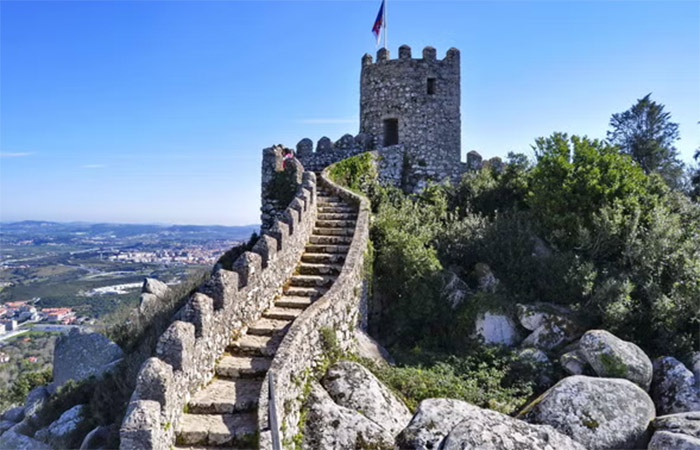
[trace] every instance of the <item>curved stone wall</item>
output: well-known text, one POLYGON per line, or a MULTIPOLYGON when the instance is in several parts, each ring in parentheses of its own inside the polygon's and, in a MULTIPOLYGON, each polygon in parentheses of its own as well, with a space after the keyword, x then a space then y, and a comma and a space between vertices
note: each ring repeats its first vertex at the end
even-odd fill
POLYGON ((306 380, 312 368, 323 360, 321 329, 329 327, 335 330, 341 348, 348 349, 353 343, 353 329, 363 321, 361 315, 367 313, 362 304, 365 299, 365 260, 369 239, 369 227, 370 207, 369 200, 332 182, 328 176, 329 166, 321 174, 319 184, 332 193, 358 206, 358 216, 352 242, 344 265, 339 276, 331 288, 302 313, 292 324, 276 353, 261 389, 258 410, 258 422, 260 433, 260 449, 272 448, 269 414, 270 396, 269 384, 272 377, 277 422, 280 426, 281 441, 289 441, 298 432, 300 403, 306 380))
POLYGON ((233 270, 216 269, 210 280, 203 284, 178 313, 175 320, 158 341, 155 356, 146 360, 142 366, 120 431, 121 449, 170 449, 174 444, 175 430, 191 394, 212 379, 216 361, 235 335, 245 333, 247 326, 257 320, 282 292, 283 283, 291 276, 303 252, 316 220, 316 175, 312 172, 304 172, 295 197, 272 227, 261 236, 251 251, 243 254, 233 263, 233 270))

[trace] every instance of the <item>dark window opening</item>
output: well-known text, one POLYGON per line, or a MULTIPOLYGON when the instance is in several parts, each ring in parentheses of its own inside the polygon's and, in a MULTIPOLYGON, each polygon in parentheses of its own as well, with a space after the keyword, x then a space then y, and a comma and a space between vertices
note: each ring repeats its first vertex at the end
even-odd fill
POLYGON ((385 119, 383 123, 384 125, 384 139, 383 146, 387 146, 398 145, 399 141, 398 119, 385 119))
POLYGON ((435 94, 436 83, 436 79, 434 78, 428 78, 427 81, 427 94, 431 95, 435 94))

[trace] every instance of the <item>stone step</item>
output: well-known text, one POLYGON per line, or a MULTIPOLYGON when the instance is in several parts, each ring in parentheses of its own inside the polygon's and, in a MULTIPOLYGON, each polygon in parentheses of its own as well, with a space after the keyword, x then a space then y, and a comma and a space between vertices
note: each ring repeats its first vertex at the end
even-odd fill
POLYGON ((282 308, 289 308, 304 309, 309 306, 310 306, 313 301, 312 297, 296 296, 283 296, 275 302, 275 306, 282 308))
POLYGON ((319 195, 316 197, 318 198, 318 202, 319 204, 330 203, 344 203, 344 200, 339 197, 335 196, 319 195))
POLYGON ((279 307, 276 306, 269 309, 263 313, 263 317, 282 320, 294 320, 303 310, 297 308, 293 308, 279 307))
POLYGON ((239 413, 237 414, 210 415, 200 414, 183 414, 176 433, 178 445, 183 446, 192 445, 205 446, 209 445, 218 446, 232 446, 237 445, 250 447, 257 433, 257 413, 239 413))
POLYGON ((340 245, 318 244, 307 244, 304 251, 311 253, 340 253, 345 254, 349 251, 350 245, 340 245))
POLYGON ((327 288, 331 286, 337 277, 333 276, 307 275, 295 275, 291 277, 290 287, 322 287, 327 288))
POLYGON ((312 230, 314 235, 323 235, 346 236, 353 236, 355 229, 354 227, 340 228, 330 228, 316 227, 312 230))
POLYGON ((352 236, 317 236, 311 235, 309 238, 309 243, 317 245, 349 245, 352 241, 352 236))
POLYGON ((320 219, 316 221, 315 226, 321 228, 354 228, 357 223, 353 220, 354 221, 346 220, 320 220, 320 219))
POLYGON ((313 287, 293 286, 289 285, 284 290, 284 296, 301 296, 310 297, 313 299, 317 298, 323 295, 328 289, 323 288, 319 287, 313 287))
POLYGON ((322 205, 319 204, 318 208, 318 212, 323 214, 328 213, 357 213, 357 208, 350 206, 332 206, 328 204, 322 205))
POLYGON ((338 275, 342 269, 342 265, 336 264, 330 264, 308 263, 303 262, 299 264, 298 269, 299 273, 305 275, 338 275))
MULTIPOLYGON (((229 345, 227 349, 231 354, 240 356, 244 355, 253 356, 273 356, 282 339, 281 335, 265 336, 261 336, 246 334, 229 345)), ((263 316, 268 318, 285 320, 289 317, 271 316, 264 312, 263 316)), ((275 309, 274 307, 267 311, 275 309)))
POLYGON ((261 318, 251 325, 249 327, 247 333, 253 335, 263 335, 270 336, 277 332, 284 330, 291 322, 287 320, 281 320, 265 318, 261 318))
POLYGON ((357 219, 357 213, 319 213, 317 217, 318 220, 353 220, 353 221, 357 219))
POLYGON ((305 263, 313 263, 336 264, 342 264, 345 260, 346 254, 340 254, 318 253, 311 253, 309 252, 302 255, 301 261, 305 263))
POLYGON ((233 356, 225 355, 218 363, 216 367, 216 375, 220 377, 233 378, 246 378, 263 377, 269 368, 273 358, 267 357, 233 356))
POLYGON ((188 405, 188 412, 192 414, 230 414, 236 412, 242 412, 251 411, 257 407, 262 381, 254 379, 214 379, 213 381, 193 396, 188 405))

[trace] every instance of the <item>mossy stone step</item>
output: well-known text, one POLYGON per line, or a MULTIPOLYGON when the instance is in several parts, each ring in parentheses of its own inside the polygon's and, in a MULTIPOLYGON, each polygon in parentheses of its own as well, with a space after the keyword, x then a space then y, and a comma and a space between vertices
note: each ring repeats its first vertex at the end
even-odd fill
MULTIPOLYGON (((260 336, 247 334, 230 344, 227 349, 231 354, 236 355, 261 356, 273 356, 275 353, 281 341, 281 337, 279 335, 267 336, 260 336)), ((276 319, 287 319, 287 317, 271 317, 264 314, 265 317, 276 319)))
POLYGON ((235 356, 225 355, 218 363, 215 370, 217 376, 231 378, 245 378, 260 377, 264 376, 271 364, 272 358, 268 357, 244 356, 235 356))
POLYGON ((318 212, 323 214, 328 213, 357 213, 357 208, 350 206, 332 206, 328 204, 324 205, 319 204, 318 208, 318 212))
POLYGON ((339 227, 335 228, 323 227, 314 227, 313 232, 314 235, 322 235, 329 236, 327 235, 340 236, 353 236, 355 229, 355 227, 339 227))
POLYGON ((321 228, 347 228, 351 227, 354 228, 356 224, 354 220, 323 220, 317 219, 315 226, 321 228))
POLYGON ((358 215, 354 213, 319 213, 317 216, 317 220, 356 220, 358 215))
POLYGON ((309 244, 318 245, 347 245, 351 244, 352 240, 352 236, 317 236, 311 235, 309 238, 309 244))
POLYGON ((263 317, 282 320, 294 320, 297 316, 301 314, 302 310, 297 308, 292 308, 278 307, 276 306, 269 309, 264 313, 263 312, 263 317))
POLYGON ((230 414, 236 412, 241 412, 250 411, 257 407, 262 381, 254 379, 214 379, 210 384, 195 394, 188 404, 188 412, 191 414, 230 414))
POLYGON ((311 275, 293 275, 290 282, 290 287, 316 287, 329 288, 334 282, 337 277, 333 276, 311 275))
POLYGON ((239 413, 237 414, 183 414, 176 433, 177 445, 202 445, 242 447, 246 445, 250 446, 257 433, 257 413, 239 413))
POLYGON ((310 306, 313 301, 312 297, 296 296, 283 296, 275 302, 275 306, 283 308, 289 308, 304 309, 309 306, 310 306))
POLYGON ((265 335, 270 336, 277 332, 284 330, 291 322, 288 320, 281 320, 265 318, 261 318, 249 326, 247 333, 253 335, 265 335))
POLYGON ((305 275, 338 275, 342 269, 342 265, 338 264, 307 263, 303 262, 299 264, 298 269, 299 273, 305 275))
POLYGON ((346 254, 334 253, 314 253, 308 252, 302 255, 301 261, 305 263, 313 263, 336 264, 342 264, 345 260, 346 254))
POLYGON ((320 287, 315 287, 295 286, 289 285, 284 290, 284 296, 301 296, 310 297, 313 299, 317 298, 323 295, 328 289, 320 287))
POLYGON ((343 245, 321 244, 307 244, 304 250, 310 253, 348 253, 350 246, 348 245, 343 245))

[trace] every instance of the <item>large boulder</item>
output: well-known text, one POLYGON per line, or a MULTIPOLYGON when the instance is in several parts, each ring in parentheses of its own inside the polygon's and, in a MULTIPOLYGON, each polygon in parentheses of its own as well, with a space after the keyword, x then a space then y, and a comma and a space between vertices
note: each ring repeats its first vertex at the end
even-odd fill
POLYGON ((691 358, 691 370, 695 377, 696 388, 700 389, 700 351, 696 352, 693 352, 691 358))
POLYGON ((416 414, 407 428, 403 430, 397 439, 397 447, 403 449, 479 450, 484 449, 499 449, 584 450, 583 446, 549 426, 543 425, 532 425, 498 412, 480 408, 462 401, 449 399, 427 399, 420 404, 416 414))
POLYGON ((700 439, 683 434, 675 433, 667 431, 657 431, 652 437, 647 448, 649 450, 700 450, 700 439))
POLYGON ((93 375, 99 376, 114 366, 115 362, 123 357, 124 353, 119 346, 100 333, 83 331, 73 327, 70 333, 59 338, 54 349, 53 379, 59 386, 71 379, 78 381, 85 379, 93 375))
POLYGON ((27 395, 25 400, 24 411, 25 418, 29 418, 32 417, 40 411, 43 407, 49 398, 49 394, 47 388, 44 386, 38 386, 30 391, 27 395))
POLYGON ((636 345, 623 340, 604 330, 588 330, 581 338, 579 342, 580 350, 597 375, 604 377, 628 379, 648 391, 652 382, 653 368, 650 358, 636 345))
POLYGON ((164 297, 168 294, 170 289, 167 284, 163 282, 153 278, 145 278, 142 288, 142 293, 148 293, 156 295, 158 297, 164 297))
POLYGON ((55 421, 46 428, 40 430, 36 433, 35 437, 45 442, 50 443, 55 447, 62 448, 68 448, 70 443, 69 440, 84 420, 85 405, 76 405, 66 411, 55 421))
POLYGON ((563 369, 571 375, 581 375, 586 373, 590 367, 584 355, 580 350, 577 349, 572 351, 562 354, 560 358, 560 363, 563 369))
POLYGON ((394 360, 386 349, 363 330, 359 328, 356 328, 355 333, 355 341, 357 354, 361 357, 369 359, 378 364, 394 364, 394 360))
POLYGON ((560 306, 547 303, 536 303, 534 304, 520 304, 516 305, 518 320, 525 329, 533 332, 522 341, 522 346, 538 348, 542 350, 549 351, 573 341, 581 335, 582 331, 572 318, 572 312, 568 309, 560 306))
POLYGON ((570 310, 561 306, 548 303, 536 303, 532 304, 516 304, 517 317, 521 325, 528 330, 533 331, 543 325, 552 321, 569 320, 568 317, 572 314, 570 310))
POLYGON ((0 437, 0 449, 25 450, 50 450, 53 448, 42 442, 19 433, 11 429, 4 433, 0 437))
POLYGON ((0 434, 1 434, 8 430, 17 424, 16 423, 16 422, 11 421, 2 419, 4 420, 0 420, 0 434))
POLYGON ((25 411, 23 406, 20 406, 9 409, 3 413, 2 418, 4 420, 12 421, 16 423, 21 421, 24 417, 25 411))
POLYGON ((360 412, 366 417, 386 429, 392 436, 396 436, 411 420, 411 414, 407 407, 385 386, 370 372, 360 364, 349 361, 340 361, 330 367, 321 381, 323 386, 330 396, 339 405, 360 412))
POLYGON ((654 380, 652 390, 652 396, 656 404, 659 414, 665 415, 690 411, 700 411, 700 389, 697 388, 694 374, 689 370, 679 361, 672 357, 662 357, 654 360, 654 380))
POLYGON ((481 313, 477 318, 475 328, 476 336, 480 337, 485 344, 500 344, 509 346, 513 346, 520 342, 521 338, 516 326, 509 316, 500 313, 490 312, 481 313))
POLYGON ((322 387, 314 382, 307 402, 308 411, 302 447, 306 448, 336 450, 358 448, 369 448, 381 450, 389 450, 394 448, 393 441, 393 435, 375 422, 356 411, 336 404, 322 387))
POLYGON ((654 404, 648 394, 632 382, 624 379, 572 376, 563 379, 524 409, 518 416, 531 423, 550 425, 583 445, 590 450, 605 450, 638 448, 644 445, 647 438, 646 431, 655 414, 654 404))

